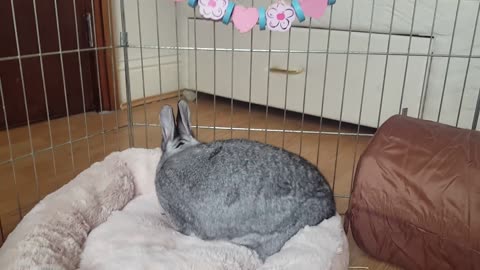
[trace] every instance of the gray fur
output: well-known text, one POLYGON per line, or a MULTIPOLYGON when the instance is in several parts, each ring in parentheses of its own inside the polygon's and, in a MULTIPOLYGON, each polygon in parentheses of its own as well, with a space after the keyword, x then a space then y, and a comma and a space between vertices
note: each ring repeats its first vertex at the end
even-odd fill
MULTIPOLYGON (((301 229, 308 225, 313 226, 335 215, 336 209, 332 190, 317 168, 299 156, 273 146, 246 140, 233 140, 217 141, 207 144, 200 143, 194 138, 190 126, 190 113, 186 101, 180 101, 175 138, 164 137, 162 148, 164 152, 157 168, 155 185, 160 204, 169 214, 181 233, 188 235, 193 234, 205 240, 228 240, 234 243, 248 247, 256 251, 262 260, 279 251, 288 240, 301 229)), ((167 116, 159 119, 172 120, 168 114, 171 110, 163 108, 161 113, 166 112, 167 116)), ((168 129, 171 123, 167 122, 161 126, 168 129)))

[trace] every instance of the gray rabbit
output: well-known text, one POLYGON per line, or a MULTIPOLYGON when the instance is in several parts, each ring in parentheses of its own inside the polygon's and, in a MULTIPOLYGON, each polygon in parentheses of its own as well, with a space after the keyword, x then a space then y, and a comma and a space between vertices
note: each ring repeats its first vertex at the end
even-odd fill
POLYGON ((317 168, 299 156, 278 148, 257 142, 237 139, 213 142, 205 144, 196 140, 191 129, 189 108, 186 101, 182 100, 178 104, 178 111, 176 124, 172 107, 164 105, 160 114, 163 138, 161 146, 163 154, 157 168, 155 184, 159 201, 180 232, 186 235, 194 235, 205 240, 225 240, 254 249, 262 260, 279 251, 290 238, 307 225, 314 226, 336 214, 336 208, 332 190, 317 168))

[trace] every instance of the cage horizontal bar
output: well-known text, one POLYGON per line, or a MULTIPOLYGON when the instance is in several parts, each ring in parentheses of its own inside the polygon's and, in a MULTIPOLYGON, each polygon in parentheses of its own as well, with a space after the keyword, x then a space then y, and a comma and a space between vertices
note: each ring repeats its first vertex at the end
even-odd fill
POLYGON ((22 59, 26 59, 45 56, 60 55, 72 53, 87 52, 105 50, 111 49, 122 48, 122 46, 103 46, 105 47, 87 48, 83 49, 63 50, 51 52, 41 53, 31 54, 19 55, 4 57, 0 57, 0 61, 5 61, 22 59))
MULTIPOLYGON (((369 137, 373 137, 375 134, 365 133, 356 133, 332 131, 326 131, 292 130, 275 129, 255 128, 251 128, 225 127, 218 126, 216 127, 210 126, 192 125, 192 128, 204 129, 221 130, 226 130, 243 131, 266 132, 283 133, 306 134, 314 134, 342 136, 354 136, 369 137)), ((133 126, 143 127, 146 125, 142 123, 134 123, 133 126)), ((150 127, 162 127, 158 124, 146 124, 150 127)))
POLYGON ((350 195, 340 194, 338 194, 334 193, 334 197, 337 198, 346 199, 350 199, 350 195))
POLYGON ((348 51, 316 50, 298 50, 276 49, 268 50, 270 49, 250 49, 232 48, 194 47, 186 47, 166 46, 142 45, 144 46, 133 45, 131 44, 127 47, 131 48, 144 49, 182 50, 187 51, 204 51, 227 52, 237 52, 248 53, 252 52, 257 53, 277 53, 314 54, 342 54, 365 55, 379 55, 402 56, 417 56, 430 57, 463 58, 480 58, 480 55, 458 54, 448 54, 426 53, 418 53, 378 52, 356 51, 348 51))
MULTIPOLYGON (((251 53, 249 52, 259 53, 276 53, 315 54, 343 54, 366 55, 382 55, 405 56, 433 57, 456 58, 480 58, 480 55, 458 54, 447 54, 425 53, 404 53, 392 52, 388 53, 384 52, 350 51, 351 52, 343 51, 313 50, 308 51, 306 50, 266 49, 251 49, 232 48, 192 47, 161 46, 147 45, 141 46, 129 44, 128 48, 141 49, 169 50, 198 51, 232 52, 251 53)), ((1 56, 0 61, 5 61, 32 58, 46 56, 59 55, 72 53, 96 51, 123 48, 123 46, 105 46, 103 47, 91 48, 67 50, 58 51, 52 52, 31 54, 2 57, 1 56)))
POLYGON ((37 154, 49 151, 68 145, 85 140, 91 139, 97 136, 104 135, 110 133, 114 131, 118 132, 121 129, 129 127, 126 125, 122 125, 122 126, 111 129, 106 130, 99 132, 94 133, 87 136, 84 136, 77 139, 58 144, 49 147, 34 151, 31 152, 17 157, 6 160, 0 162, 0 166, 1 166, 21 160, 29 157, 33 157, 37 154))

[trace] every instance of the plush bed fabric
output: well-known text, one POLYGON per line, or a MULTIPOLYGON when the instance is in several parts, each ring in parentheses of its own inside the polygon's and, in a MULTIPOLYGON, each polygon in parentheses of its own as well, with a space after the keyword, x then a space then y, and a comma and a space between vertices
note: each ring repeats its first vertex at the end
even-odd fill
POLYGON ((160 151, 156 150, 130 149, 125 151, 109 155, 104 161, 96 163, 81 173, 70 182, 57 191, 47 196, 34 207, 23 219, 17 227, 9 236, 0 250, 0 269, 4 270, 17 269, 47 269, 51 270, 60 269, 77 269, 84 244, 90 231, 105 221, 112 211, 120 210, 132 199, 142 193, 153 188, 149 171, 154 171, 160 156, 160 151), (137 181, 144 178, 146 181, 137 181))
POLYGON ((341 239, 341 218, 338 216, 324 222, 319 226, 305 229, 288 242, 282 251, 272 256, 262 265, 256 254, 249 249, 222 241, 203 241, 195 237, 182 235, 174 230, 157 201, 155 194, 146 194, 136 198, 127 205, 122 211, 113 213, 104 224, 93 230, 89 236, 82 256, 81 265, 81 270, 100 269, 165 269, 178 270, 182 269, 212 270, 229 269, 233 270, 302 269, 308 270, 316 266, 323 266, 317 269, 348 269, 348 259, 343 267, 332 267, 331 263, 336 254, 342 254, 343 249, 341 239))
POLYGON ((59 190, 43 199, 22 221, 0 249, 0 269, 37 269, 62 270, 79 269, 83 270, 104 269, 195 269, 199 270, 204 269, 258 269, 262 270, 285 269, 322 269, 335 270, 348 268, 349 256, 348 243, 343 230, 340 216, 333 217, 314 227, 308 227, 302 230, 289 241, 280 252, 268 258, 262 265, 256 254, 249 249, 222 241, 203 241, 193 236, 186 236, 175 231, 157 200, 154 188, 154 179, 155 169, 160 157, 160 150, 129 149, 122 152, 113 153, 104 160, 93 165, 59 190))
POLYGON ((376 258, 396 264, 408 269, 440 270, 455 269, 469 270, 480 269, 480 132, 454 128, 438 123, 399 116, 391 118, 381 127, 360 159, 356 175, 350 210, 347 215, 355 241, 365 251, 376 258))

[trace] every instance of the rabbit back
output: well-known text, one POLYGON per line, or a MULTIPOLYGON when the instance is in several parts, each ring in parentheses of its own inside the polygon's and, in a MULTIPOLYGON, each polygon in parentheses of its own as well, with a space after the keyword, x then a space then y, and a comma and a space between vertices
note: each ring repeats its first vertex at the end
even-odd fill
POLYGON ((331 189, 317 168, 299 156, 269 145, 247 140, 227 140, 192 146, 170 157, 158 166, 156 184, 157 194, 162 205, 169 214, 180 231, 185 234, 194 234, 205 240, 227 239, 256 250, 263 259, 280 250, 284 243, 299 230, 308 225, 313 226, 318 224, 323 220, 335 215, 335 203, 331 189))

